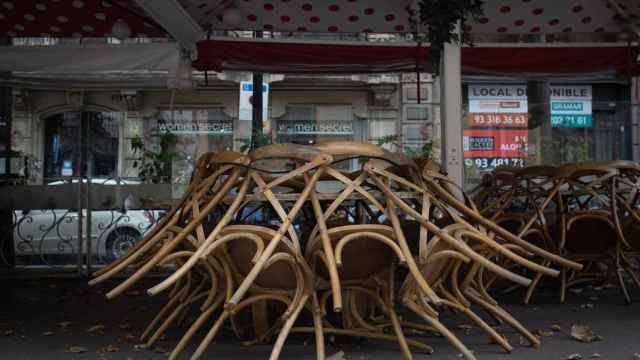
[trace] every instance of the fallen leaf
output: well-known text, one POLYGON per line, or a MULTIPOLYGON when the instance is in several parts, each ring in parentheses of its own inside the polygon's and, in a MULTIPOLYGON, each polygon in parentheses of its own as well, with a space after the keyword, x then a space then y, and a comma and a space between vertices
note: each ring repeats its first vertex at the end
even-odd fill
POLYGON ((589 343, 597 341, 602 341, 603 339, 601 336, 595 335, 593 331, 589 326, 583 325, 573 325, 571 329, 571 337, 577 340, 582 342, 589 343))
POLYGON ((325 359, 328 360, 344 360, 344 352, 342 351, 340 351, 336 353, 325 359))
POLYGON ((553 336, 554 332, 549 330, 537 329, 533 331, 533 334, 542 337, 549 337, 553 336))
POLYGON ((555 324, 551 326, 550 329, 555 332, 561 332, 562 330, 562 328, 558 325, 555 324))
POLYGON ((105 328, 105 326, 100 324, 96 325, 95 325, 86 330, 86 332, 90 333, 99 332, 104 332, 105 328))
POLYGON ((143 350, 144 349, 143 344, 135 344, 133 347, 132 351, 135 352, 139 352, 143 350))
POLYGON ((71 346, 65 350, 65 352, 70 353, 83 353, 88 351, 88 349, 84 347, 78 346, 71 346))
POLYGON ((567 360, 581 360, 582 358, 581 354, 575 353, 570 355, 567 358, 567 360))
POLYGON ((72 323, 68 321, 65 321, 58 323, 59 327, 63 330, 67 329, 70 325, 72 323))
POLYGON ((120 348, 115 345, 111 344, 110 344, 100 350, 102 350, 102 352, 116 352, 120 351, 120 348))
POLYGON ((151 351, 153 351, 157 353, 163 353, 163 354, 168 352, 167 350, 161 347, 158 346, 156 347, 151 351))
POLYGON ((136 336, 130 333, 128 333, 125 335, 125 339, 128 340, 132 340, 136 338, 136 336))
POLYGON ((50 336, 54 334, 52 331, 47 331, 42 334, 45 336, 50 336))

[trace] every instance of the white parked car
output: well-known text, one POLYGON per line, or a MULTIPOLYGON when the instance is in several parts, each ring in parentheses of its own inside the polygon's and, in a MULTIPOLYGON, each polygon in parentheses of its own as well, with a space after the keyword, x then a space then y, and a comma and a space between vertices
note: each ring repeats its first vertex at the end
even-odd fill
MULTIPOLYGON (((58 258, 64 259, 70 255, 77 255, 79 251, 78 232, 78 211, 74 209, 40 209, 26 211, 18 210, 14 211, 14 245, 16 257, 28 258, 32 264, 58 262, 58 258)), ((91 253, 101 262, 110 262, 126 254, 158 221, 165 212, 164 210, 140 210, 135 208, 127 197, 121 209, 115 210, 96 210, 91 212, 91 253)), ((116 180, 92 179, 92 183, 107 185, 117 185, 116 180)), ((87 211, 83 209, 83 234, 86 233, 87 221, 87 211)), ((120 181, 121 184, 132 185, 140 183, 129 180, 120 181)), ((47 184, 52 186, 61 185, 66 182, 57 181, 47 184)), ((84 241, 82 251, 87 252, 86 240, 84 241)), ((73 181, 77 184, 77 179, 73 181)))

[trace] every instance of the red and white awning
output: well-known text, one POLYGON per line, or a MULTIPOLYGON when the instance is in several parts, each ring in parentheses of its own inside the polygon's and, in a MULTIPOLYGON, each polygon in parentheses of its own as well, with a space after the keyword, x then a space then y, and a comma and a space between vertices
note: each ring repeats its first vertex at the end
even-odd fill
MULTIPOLYGON (((284 32, 357 33, 365 32, 384 33, 411 32, 408 9, 417 9, 418 0, 157 0, 150 1, 134 0, 0 0, 0 36, 19 37, 101 37, 110 35, 113 24, 120 20, 128 24, 133 37, 161 37, 167 35, 166 30, 181 43, 184 39, 172 25, 182 26, 193 23, 205 30, 240 30, 253 31, 260 30, 284 32)), ((574 32, 582 33, 599 32, 618 32, 630 24, 640 29, 640 0, 486 0, 484 6, 485 14, 478 22, 465 24, 473 33, 526 34, 574 32)))
MULTIPOLYGON (((417 0, 283 0, 178 0, 184 8, 204 29, 219 30, 258 30, 292 32, 369 32, 387 33, 411 31, 407 7, 417 9, 417 0), (224 17, 232 9, 234 16, 224 17)), ((640 22, 640 0, 486 0, 484 8, 485 14, 478 22, 465 24, 475 33, 506 33, 523 34, 575 32, 585 33, 594 32, 617 32, 621 30, 621 20, 625 17, 634 23, 640 22), (617 9, 609 3, 618 4, 617 9), (624 16, 619 15, 618 10, 622 11, 624 16)))
POLYGON ((101 37, 110 36, 114 24, 119 21, 123 21, 128 25, 132 37, 164 37, 168 35, 162 29, 131 1, 117 0, 0 0, 0 37, 101 37))
POLYGON ((584 0, 580 1, 562 0, 487 0, 484 7, 484 15, 475 24, 466 24, 473 33, 509 33, 526 34, 549 33, 562 33, 575 32, 579 33, 602 32, 619 32, 622 28, 623 14, 636 22, 640 20, 640 1, 634 0, 618 0, 611 2, 604 0, 584 0), (619 6, 616 10, 614 3, 619 6), (622 15, 617 12, 622 11, 622 15))

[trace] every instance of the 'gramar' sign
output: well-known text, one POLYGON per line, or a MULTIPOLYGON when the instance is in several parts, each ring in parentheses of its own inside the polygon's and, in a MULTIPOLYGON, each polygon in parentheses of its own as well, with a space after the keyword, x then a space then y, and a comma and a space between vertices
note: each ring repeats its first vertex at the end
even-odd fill
POLYGON ((592 87, 589 85, 552 85, 549 90, 550 92, 550 110, 552 127, 592 127, 592 87))

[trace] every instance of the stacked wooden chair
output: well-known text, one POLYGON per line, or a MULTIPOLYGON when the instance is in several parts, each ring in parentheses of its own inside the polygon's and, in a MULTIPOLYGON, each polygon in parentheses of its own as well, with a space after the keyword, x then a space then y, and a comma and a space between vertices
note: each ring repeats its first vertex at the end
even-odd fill
MULTIPOLYGON (((627 303, 631 301, 626 285, 625 273, 639 286, 640 282, 631 266, 631 259, 638 257, 640 246, 635 239, 639 234, 638 197, 640 166, 636 163, 624 161, 598 163, 586 162, 566 165, 556 168, 548 166, 538 166, 521 169, 498 169, 495 173, 495 179, 488 177, 476 191, 476 200, 481 203, 488 198, 483 194, 508 193, 509 204, 500 207, 498 211, 484 214, 491 217, 499 224, 525 240, 560 256, 585 265, 585 269, 580 270, 562 267, 560 281, 560 301, 564 302, 568 287, 587 282, 602 282, 614 275, 618 281, 623 295, 627 303), (505 177, 513 180, 505 183, 505 177)), ((526 293, 525 302, 529 301, 540 278, 538 274, 526 293)))
POLYGON ((506 339, 477 314, 481 310, 510 325, 537 347, 539 341, 489 295, 487 281, 497 276, 528 287, 533 281, 503 264, 516 264, 534 276, 559 275, 549 264, 577 270, 581 266, 522 239, 483 215, 480 208, 431 163, 422 164, 367 143, 331 142, 310 146, 283 144, 265 146, 246 155, 230 152, 205 155, 200 159, 187 193, 157 226, 126 256, 98 272, 90 284, 95 285, 133 268, 133 273, 107 294, 110 299, 121 294, 158 267, 171 264, 170 275, 148 290, 149 295, 167 293, 167 304, 153 319, 141 337, 149 347, 172 325, 183 322, 187 312, 195 310, 198 314, 170 355, 174 360, 202 330, 205 334, 191 358, 196 359, 202 356, 228 319, 238 338, 252 342, 276 341, 269 359, 278 359, 289 333, 314 333, 317 359, 325 359, 325 333, 398 342, 404 359, 413 359, 412 351, 430 352, 431 347, 404 333, 409 329, 440 333, 468 359, 475 359, 474 355, 440 319, 440 312, 450 311, 464 315, 486 332, 494 342, 508 352, 513 349, 506 339), (401 320, 398 311, 405 307, 426 323, 401 320), (362 164, 357 171, 349 173, 339 170, 342 161, 362 164), (211 328, 203 329, 210 318, 214 320, 211 328))

